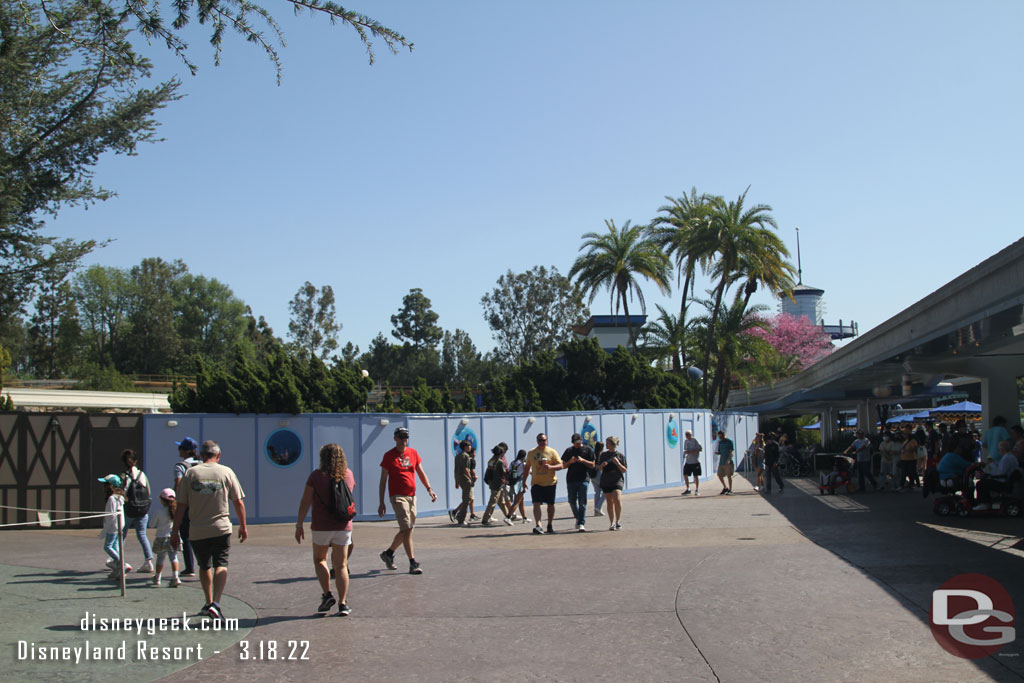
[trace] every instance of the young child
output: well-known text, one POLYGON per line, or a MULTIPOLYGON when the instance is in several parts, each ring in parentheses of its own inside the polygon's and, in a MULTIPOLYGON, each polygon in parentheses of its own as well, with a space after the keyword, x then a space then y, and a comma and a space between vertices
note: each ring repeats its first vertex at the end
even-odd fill
MULTIPOLYGON (((120 561, 118 527, 124 528, 124 493, 120 476, 114 474, 110 474, 97 480, 104 484, 104 489, 107 496, 105 510, 108 516, 104 518, 104 526, 100 536, 104 539, 104 549, 110 558, 108 564, 111 568, 108 578, 119 579, 121 570, 120 561)), ((125 574, 131 571, 131 566, 125 562, 124 567, 125 574)))
POLYGON ((155 586, 160 586, 165 557, 169 558, 173 575, 169 582, 169 587, 178 587, 181 583, 176 550, 172 547, 170 539, 176 507, 176 499, 174 490, 166 487, 160 494, 160 506, 154 517, 156 529, 156 534, 152 549, 156 559, 155 574, 152 581, 155 586))

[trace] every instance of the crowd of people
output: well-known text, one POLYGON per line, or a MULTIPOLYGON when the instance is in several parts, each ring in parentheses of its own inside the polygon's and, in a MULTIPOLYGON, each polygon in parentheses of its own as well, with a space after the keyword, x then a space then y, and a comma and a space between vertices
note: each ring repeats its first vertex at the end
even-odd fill
POLYGON ((122 459, 125 469, 122 474, 109 474, 99 480, 104 486, 106 497, 104 527, 101 533, 111 578, 120 581, 125 573, 132 571, 131 565, 122 561, 121 554, 128 531, 134 529, 144 554, 144 562, 137 572, 153 574, 153 585, 161 587, 165 561, 173 573, 167 585, 174 587, 181 585, 181 576, 195 576, 197 564, 205 602, 199 613, 217 620, 225 618, 220 603, 227 581, 227 569, 232 530, 229 507, 233 505, 238 521, 238 542, 246 541, 247 530, 243 491, 234 472, 220 463, 221 449, 215 441, 205 441, 201 447, 194 439, 186 438, 176 443, 180 458, 173 471, 174 486, 162 489, 154 512, 149 478, 137 467, 137 455, 130 449, 123 451, 122 459), (154 541, 150 544, 146 534, 151 518, 156 530, 154 541), (186 566, 181 574, 177 556, 180 548, 186 566))
MULTIPOLYGON (((124 473, 101 477, 107 496, 103 537, 112 579, 121 579, 120 548, 130 529, 135 531, 145 559, 138 572, 153 572, 153 584, 160 587, 165 566, 171 570, 170 587, 198 571, 206 603, 199 613, 223 620, 220 602, 225 587, 232 529, 230 514, 232 505, 238 519, 238 541, 247 539, 244 493, 232 469, 220 464, 221 452, 217 442, 176 441, 180 458, 173 471, 174 486, 161 490, 155 510, 150 514, 149 481, 131 450, 123 452, 124 473), (157 531, 151 546, 145 532, 151 520, 157 531), (179 574, 178 551, 185 565, 179 574)), ((489 494, 481 525, 529 523, 524 498, 528 489, 532 504, 533 534, 554 534, 555 492, 559 470, 563 470, 575 532, 586 532, 589 487, 593 487, 593 517, 607 516, 609 532, 622 529, 622 494, 628 462, 615 435, 591 446, 576 432, 562 454, 548 444, 547 433, 538 433, 534 449, 519 451, 509 462, 506 442, 495 444, 483 472, 489 494)), ((993 493, 1008 488, 1015 472, 1024 468, 1024 430, 1018 425, 1006 429, 1006 420, 998 416, 984 435, 968 431, 964 422, 884 430, 874 441, 861 430, 845 453, 856 466, 860 489, 907 491, 934 482, 947 487, 961 486, 976 471, 982 473, 976 489, 977 509, 985 510, 993 493), (877 480, 873 473, 874 454, 881 455, 877 480)), ((320 614, 338 604, 337 616, 348 616, 349 560, 352 553, 355 479, 340 445, 331 443, 321 447, 319 467, 307 477, 298 510, 294 539, 301 544, 305 538, 304 522, 310 513, 314 571, 321 590, 320 614)), ((399 528, 392 541, 379 555, 387 570, 397 570, 396 550, 403 548, 412 575, 424 573, 414 554, 413 531, 416 520, 416 479, 422 483, 433 503, 437 498, 405 426, 394 431, 395 446, 382 457, 378 513, 383 518, 389 501, 399 528)), ((745 454, 755 473, 754 489, 770 495, 774 480, 780 493, 785 489, 779 466, 781 455, 796 448, 783 433, 757 433, 745 454)), ((465 527, 472 523, 477 464, 473 443, 461 441, 454 465, 455 486, 462 492, 460 504, 449 512, 451 524, 465 527)), ((681 494, 699 496, 703 447, 689 430, 682 444, 684 489, 681 494)), ((712 448, 722 495, 732 495, 736 445, 720 429, 712 448)), ((822 480, 843 476, 841 464, 822 480)))
MULTIPOLYGON (((549 445, 547 434, 541 433, 536 436, 537 446, 530 451, 520 450, 510 464, 506 458, 509 447, 504 441, 493 447, 485 469, 484 482, 491 493, 481 524, 488 527, 501 524, 494 520, 494 512, 501 511, 502 523, 511 526, 517 522, 529 523, 524 501, 527 479, 533 508, 534 534, 554 533, 555 492, 559 470, 565 470, 566 489, 576 532, 587 532, 588 487, 594 487, 594 517, 606 516, 601 507, 606 507, 610 531, 621 530, 621 492, 624 486, 627 467, 626 456, 618 450, 620 439, 612 435, 591 447, 578 432, 571 435, 570 444, 561 455, 549 445)), ((475 486, 477 482, 475 452, 470 441, 462 441, 454 465, 455 487, 461 491, 462 501, 458 507, 448 512, 453 525, 468 526, 474 518, 471 514, 475 486)))

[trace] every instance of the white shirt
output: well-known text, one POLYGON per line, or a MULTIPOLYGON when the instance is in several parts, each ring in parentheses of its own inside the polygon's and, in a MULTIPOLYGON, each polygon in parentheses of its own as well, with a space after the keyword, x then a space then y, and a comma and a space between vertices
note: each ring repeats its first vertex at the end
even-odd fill
POLYGON ((103 530, 105 534, 116 534, 118 529, 118 520, 120 520, 120 525, 123 530, 124 524, 124 519, 123 506, 124 498, 119 495, 112 495, 107 498, 105 510, 109 515, 104 518, 104 526, 103 530), (116 515, 109 514, 110 513, 116 513, 116 515))
POLYGON ((1019 468, 1019 464, 1017 458, 1012 452, 1008 452, 999 460, 992 473, 992 476, 1002 479, 1008 479, 1013 472, 1019 468))

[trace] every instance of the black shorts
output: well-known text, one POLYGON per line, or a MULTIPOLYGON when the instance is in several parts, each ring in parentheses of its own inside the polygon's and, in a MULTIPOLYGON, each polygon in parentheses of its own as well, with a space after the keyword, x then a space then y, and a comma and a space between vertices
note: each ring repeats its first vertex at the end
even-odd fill
POLYGON ((198 540, 192 539, 191 544, 196 560, 197 567, 204 570, 217 567, 227 567, 230 544, 231 533, 222 536, 198 540))
POLYGON ((534 504, 549 504, 553 505, 555 502, 555 497, 556 485, 544 486, 535 484, 531 486, 531 499, 534 504))
POLYGON ((701 464, 699 463, 688 463, 684 464, 684 468, 683 472, 685 478, 692 475, 701 476, 702 474, 701 464))

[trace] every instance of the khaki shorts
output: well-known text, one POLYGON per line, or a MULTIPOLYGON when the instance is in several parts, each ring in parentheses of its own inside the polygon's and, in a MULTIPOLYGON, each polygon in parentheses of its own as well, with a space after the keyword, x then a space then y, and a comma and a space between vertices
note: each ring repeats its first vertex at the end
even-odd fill
POLYGON ((734 467, 730 462, 730 464, 718 467, 717 474, 721 477, 728 477, 734 475, 734 467))
POLYGON ((416 500, 415 496, 392 496, 390 499, 398 523, 401 530, 407 530, 412 529, 415 523, 416 517, 416 500))

